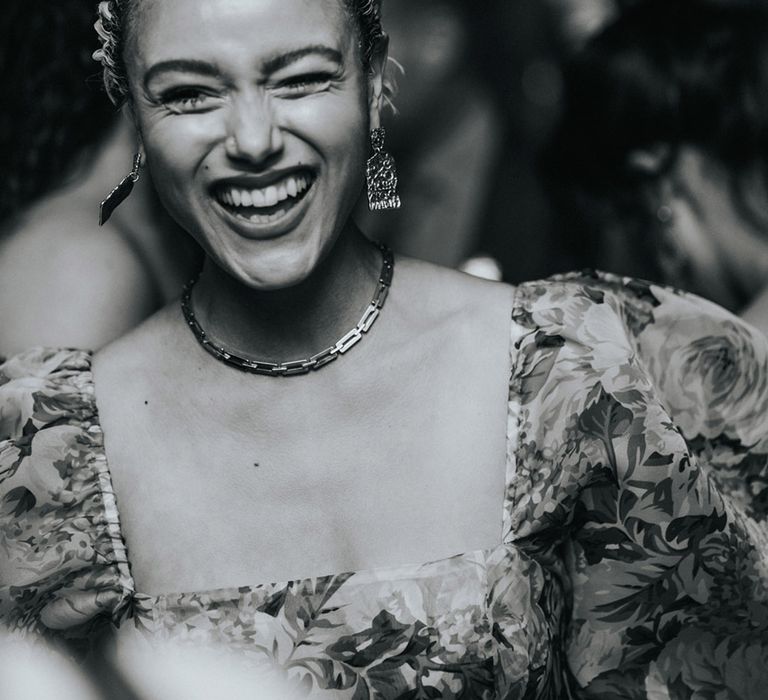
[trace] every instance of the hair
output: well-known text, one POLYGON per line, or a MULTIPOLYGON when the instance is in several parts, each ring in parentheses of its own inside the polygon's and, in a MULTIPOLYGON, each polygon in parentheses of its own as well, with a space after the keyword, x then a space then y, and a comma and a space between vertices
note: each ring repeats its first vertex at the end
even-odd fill
POLYGON ((663 223, 657 218, 659 203, 647 196, 673 166, 680 146, 693 145, 724 166, 730 177, 729 187, 745 216, 750 216, 739 175, 757 166, 765 178, 768 167, 768 9, 764 3, 741 0, 643 0, 630 6, 566 65, 562 116, 542 163, 574 242, 593 257, 585 264, 606 264, 599 259, 605 230, 612 224, 624 233, 625 272, 659 278, 656 247, 663 223), (655 150, 660 157, 639 168, 633 153, 655 150))
MULTIPOLYGON (((98 17, 95 26, 102 45, 92 56, 103 65, 103 79, 106 90, 111 100, 117 105, 121 105, 129 99, 129 95, 124 57, 127 38, 135 21, 138 0, 102 0, 98 6, 98 17)), ((377 47, 384 34, 381 22, 381 0, 341 0, 345 11, 353 22, 358 35, 362 63, 365 70, 369 70, 377 47)), ((388 83, 385 87, 385 97, 388 102, 393 87, 388 83)))
POLYGON ((115 109, 105 100, 99 87, 98 72, 91 59, 93 8, 92 0, 52 0, 35 3, 33 10, 24 0, 5 0, 0 27, 0 70, 4 83, 3 107, 0 113, 0 220, 6 221, 34 200, 60 185, 83 163, 116 121, 115 109))

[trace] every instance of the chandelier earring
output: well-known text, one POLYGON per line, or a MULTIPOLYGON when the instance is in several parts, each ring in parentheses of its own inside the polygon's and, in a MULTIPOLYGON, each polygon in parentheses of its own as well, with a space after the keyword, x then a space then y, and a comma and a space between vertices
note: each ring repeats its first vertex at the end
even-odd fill
POLYGON ((131 193, 136 182, 139 180, 142 161, 142 153, 138 152, 134 157, 133 166, 131 172, 125 177, 121 181, 107 196, 100 204, 99 221, 100 226, 107 222, 110 217, 115 210, 131 193))
POLYGON ((401 202, 397 192, 397 177, 395 163, 393 157, 384 150, 385 128, 379 127, 371 131, 371 142, 373 154, 367 162, 366 173, 368 201, 370 210, 375 211, 400 208, 401 202))

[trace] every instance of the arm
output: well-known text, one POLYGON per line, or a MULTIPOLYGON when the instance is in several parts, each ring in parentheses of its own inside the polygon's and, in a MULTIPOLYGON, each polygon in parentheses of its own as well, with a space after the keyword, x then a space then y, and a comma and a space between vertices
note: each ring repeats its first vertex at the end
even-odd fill
POLYGON ((593 273, 523 286, 517 318, 526 329, 515 377, 521 404, 513 537, 545 565, 561 573, 572 595, 566 623, 567 664, 582 697, 620 700, 647 698, 762 698, 768 683, 768 533, 764 509, 768 493, 768 344, 761 334, 721 309, 695 297, 632 280, 593 273))
MULTIPOLYGON (((595 458, 575 510, 568 565, 575 593, 568 658, 588 697, 720 697, 761 698, 768 683, 768 531, 765 525, 768 467, 768 345, 763 336, 718 307, 691 296, 651 287, 645 290, 656 299, 645 324, 626 323, 630 354, 601 377, 601 390, 578 417, 578 429, 595 458), (631 389, 615 391, 617 377, 634 377, 631 389)), ((623 321, 637 319, 638 299, 628 296, 615 300, 613 310, 623 321)))

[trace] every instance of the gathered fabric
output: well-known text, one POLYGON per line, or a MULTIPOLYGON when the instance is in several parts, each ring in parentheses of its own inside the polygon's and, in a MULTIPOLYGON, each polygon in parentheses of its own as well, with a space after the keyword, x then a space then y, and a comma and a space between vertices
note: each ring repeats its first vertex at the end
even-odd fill
POLYGON ((694 296, 629 278, 586 272, 517 286, 510 325, 512 359, 508 401, 506 476, 498 546, 419 565, 346 572, 286 582, 246 582, 235 588, 151 596, 136 590, 104 448, 88 351, 34 349, 0 364, 0 622, 15 634, 59 637, 85 645, 111 629, 131 623, 150 639, 227 647, 255 665, 276 668, 309 692, 331 691, 338 698, 670 698, 763 697, 768 678, 768 342, 758 332, 720 308, 694 296))

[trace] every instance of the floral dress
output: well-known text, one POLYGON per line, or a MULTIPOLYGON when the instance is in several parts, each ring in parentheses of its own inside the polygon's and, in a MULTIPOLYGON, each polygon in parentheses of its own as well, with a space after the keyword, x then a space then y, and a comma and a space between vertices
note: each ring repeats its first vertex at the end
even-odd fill
POLYGON ((721 309, 698 298, 631 279, 586 272, 518 286, 511 321, 512 370, 509 385, 506 488, 498 546, 416 566, 378 569, 222 590, 149 596, 135 589, 105 453, 94 393, 89 352, 32 350, 0 365, 0 620, 15 633, 90 640, 103 626, 134 624, 149 638, 224 645, 255 661, 277 665, 309 691, 330 691, 339 698, 676 698, 757 700, 768 696, 768 349, 765 338, 721 309))

